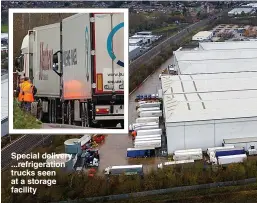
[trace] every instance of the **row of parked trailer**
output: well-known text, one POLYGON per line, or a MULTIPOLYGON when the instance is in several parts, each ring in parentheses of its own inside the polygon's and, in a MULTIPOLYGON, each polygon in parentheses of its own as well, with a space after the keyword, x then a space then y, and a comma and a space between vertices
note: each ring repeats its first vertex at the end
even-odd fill
POLYGON ((162 117, 162 105, 160 99, 149 100, 145 100, 143 99, 138 102, 136 109, 138 117, 134 123, 129 126, 129 130, 131 134, 134 141, 134 148, 127 148, 127 157, 132 158, 155 156, 155 149, 161 147, 162 134, 162 130, 160 127, 160 117, 162 117))
MULTIPOLYGON (((224 139, 221 147, 213 147, 207 149, 206 154, 210 158, 207 162, 213 165, 218 165, 225 166, 229 164, 236 163, 241 163, 247 159, 247 156, 257 155, 257 137, 250 137, 246 138, 224 139)), ((173 167, 178 166, 189 167, 199 160, 204 160, 204 151, 200 148, 196 149, 178 150, 174 152, 173 157, 173 161, 166 162, 158 164, 157 167, 158 169, 162 169, 166 167, 173 167)), ((123 166, 110 166, 105 169, 105 174, 110 175, 119 175, 123 174, 128 175, 135 175, 133 174, 143 175, 143 165, 127 165, 123 166)), ((135 157, 154 156, 154 152, 155 148, 128 148, 128 157, 135 157)))

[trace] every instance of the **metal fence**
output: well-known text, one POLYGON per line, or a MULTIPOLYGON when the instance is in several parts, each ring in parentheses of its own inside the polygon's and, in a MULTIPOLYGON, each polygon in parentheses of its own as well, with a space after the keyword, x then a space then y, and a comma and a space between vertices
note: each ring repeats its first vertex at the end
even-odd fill
POLYGON ((99 202, 110 201, 127 199, 131 198, 142 197, 152 195, 158 195, 170 193, 175 192, 180 192, 193 190, 206 189, 221 187, 230 186, 246 185, 247 184, 255 183, 257 182, 257 178, 249 178, 251 179, 247 179, 235 181, 217 182, 218 183, 203 184, 199 185, 187 186, 177 187, 164 189, 147 191, 134 193, 124 194, 106 196, 98 197, 88 198, 77 200, 72 200, 56 202, 50 202, 53 203, 76 203, 95 202, 99 202))

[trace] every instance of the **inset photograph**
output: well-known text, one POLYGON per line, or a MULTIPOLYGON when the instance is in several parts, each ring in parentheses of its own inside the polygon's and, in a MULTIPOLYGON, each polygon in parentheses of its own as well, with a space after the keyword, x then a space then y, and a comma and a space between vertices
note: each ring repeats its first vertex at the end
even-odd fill
POLYGON ((65 133, 102 133, 104 128, 106 133, 128 133, 128 123, 128 24, 128 9, 123 9, 9 9, 9 48, 10 52, 9 63, 9 79, 10 83, 9 90, 9 115, 10 119, 9 126, 9 133, 24 133, 60 133, 60 129, 65 128, 65 133))

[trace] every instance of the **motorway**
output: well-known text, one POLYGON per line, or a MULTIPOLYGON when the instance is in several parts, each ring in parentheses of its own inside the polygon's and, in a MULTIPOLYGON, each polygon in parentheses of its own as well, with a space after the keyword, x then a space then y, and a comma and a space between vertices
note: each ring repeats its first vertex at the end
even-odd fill
POLYGON ((159 89, 161 89, 161 83, 159 79, 159 75, 162 71, 163 70, 167 68, 169 64, 171 64, 173 61, 173 56, 160 66, 155 73, 150 76, 149 77, 138 89, 129 96, 129 110, 130 108, 129 115, 129 124, 130 124, 134 123, 137 117, 136 108, 137 102, 135 102, 136 96, 140 94, 157 94, 159 89))
POLYGON ((27 153, 34 149, 36 147, 43 143, 51 137, 51 135, 25 135, 20 138, 16 140, 9 145, 5 147, 1 150, 1 169, 2 171, 6 169, 12 164, 15 162, 15 161, 11 159, 11 153, 15 152, 16 153, 21 153, 19 154, 27 153))

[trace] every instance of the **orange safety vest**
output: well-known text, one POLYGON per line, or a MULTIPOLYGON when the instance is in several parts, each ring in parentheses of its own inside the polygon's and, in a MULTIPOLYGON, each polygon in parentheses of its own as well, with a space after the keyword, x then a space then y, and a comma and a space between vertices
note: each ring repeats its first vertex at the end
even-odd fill
POLYGON ((33 87, 33 86, 30 82, 26 81, 24 81, 21 85, 20 83, 20 88, 19 99, 18 97, 19 101, 30 102, 34 102, 33 87))
POLYGON ((21 85, 22 83, 19 84, 20 89, 18 97, 18 101, 22 102, 23 100, 23 94, 21 89, 21 85))

